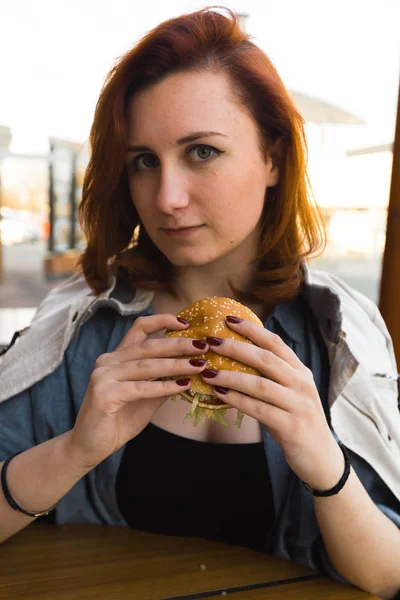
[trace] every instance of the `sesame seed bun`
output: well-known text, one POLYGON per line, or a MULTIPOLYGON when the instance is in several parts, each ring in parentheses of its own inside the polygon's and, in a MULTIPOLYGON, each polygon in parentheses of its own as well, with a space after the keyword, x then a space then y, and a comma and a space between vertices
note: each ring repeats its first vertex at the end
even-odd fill
MULTIPOLYGON (((176 331, 167 330, 164 337, 184 337, 202 340, 208 337, 233 338, 251 344, 250 340, 234 331, 226 325, 225 318, 230 315, 254 322, 259 325, 264 326, 259 318, 246 306, 230 298, 218 297, 209 297, 194 302, 178 313, 178 317, 184 318, 190 322, 190 326, 186 330, 176 331)), ((193 375, 191 379, 191 389, 179 395, 191 403, 197 398, 199 407, 213 411, 217 409, 226 409, 233 408, 220 400, 214 393, 213 385, 205 382, 200 375, 193 375)), ((206 368, 211 369, 236 371, 260 376, 259 371, 243 363, 215 353, 211 349, 204 354, 181 358, 202 358, 207 359, 206 368)))

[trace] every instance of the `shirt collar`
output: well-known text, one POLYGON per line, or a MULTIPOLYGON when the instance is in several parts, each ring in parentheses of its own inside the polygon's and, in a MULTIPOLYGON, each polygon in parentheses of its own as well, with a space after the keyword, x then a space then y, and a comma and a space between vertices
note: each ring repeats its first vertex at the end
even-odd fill
POLYGON ((272 320, 275 320, 291 340, 297 343, 302 343, 302 332, 304 328, 303 319, 304 317, 302 307, 302 302, 300 296, 295 297, 297 298, 280 302, 273 310, 263 325, 270 330, 272 320))

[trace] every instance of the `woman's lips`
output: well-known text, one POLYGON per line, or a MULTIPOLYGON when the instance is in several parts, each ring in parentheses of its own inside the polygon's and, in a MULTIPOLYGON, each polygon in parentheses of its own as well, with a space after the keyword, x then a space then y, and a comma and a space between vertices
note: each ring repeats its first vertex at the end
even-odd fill
POLYGON ((199 225, 201 226, 196 226, 192 227, 177 229, 163 229, 163 230, 166 234, 167 235, 171 237, 185 237, 192 234, 193 233, 200 229, 203 225, 199 225))

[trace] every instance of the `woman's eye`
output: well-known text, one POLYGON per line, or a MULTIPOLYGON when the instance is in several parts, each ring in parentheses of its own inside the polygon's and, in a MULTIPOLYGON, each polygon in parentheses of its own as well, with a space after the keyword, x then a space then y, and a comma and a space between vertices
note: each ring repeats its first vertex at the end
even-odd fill
POLYGON ((132 165, 135 171, 141 171, 153 168, 158 165, 158 160, 156 156, 152 154, 141 154, 132 161, 132 165))
POLYGON ((209 159, 213 156, 222 153, 215 148, 207 145, 197 145, 189 149, 189 153, 191 157, 197 162, 203 162, 209 159))
MULTIPOLYGON (((196 145, 188 149, 187 154, 189 155, 192 162, 205 162, 223 153, 212 146, 204 145, 196 145)), ((154 154, 148 153, 138 155, 138 156, 133 159, 132 163, 133 171, 137 173, 149 170, 159 166, 159 159, 154 154)))

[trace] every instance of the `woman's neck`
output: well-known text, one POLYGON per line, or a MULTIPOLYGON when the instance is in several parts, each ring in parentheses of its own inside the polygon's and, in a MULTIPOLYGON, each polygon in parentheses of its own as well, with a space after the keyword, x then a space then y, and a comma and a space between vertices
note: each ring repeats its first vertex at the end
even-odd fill
POLYGON ((232 297, 233 293, 228 281, 231 281, 235 288, 242 289, 247 289, 251 283, 255 270, 246 265, 237 264, 234 268, 225 268, 220 265, 215 264, 202 267, 188 268, 183 269, 175 278, 173 285, 173 289, 177 300, 182 302, 186 306, 197 300, 202 298, 215 296, 224 297, 232 297))
MULTIPOLYGON (((236 289, 244 290, 247 289, 254 275, 254 269, 241 268, 239 264, 234 274, 218 271, 213 273, 208 267, 207 271, 200 268, 192 269, 187 269, 175 278, 173 286, 174 294, 165 291, 155 292, 153 300, 153 311, 159 313, 171 312, 175 314, 194 302, 200 299, 213 296, 224 297, 228 297, 236 299, 228 283, 229 278, 236 289)), ((246 304, 262 321, 266 317, 262 303, 257 304, 246 304)))

